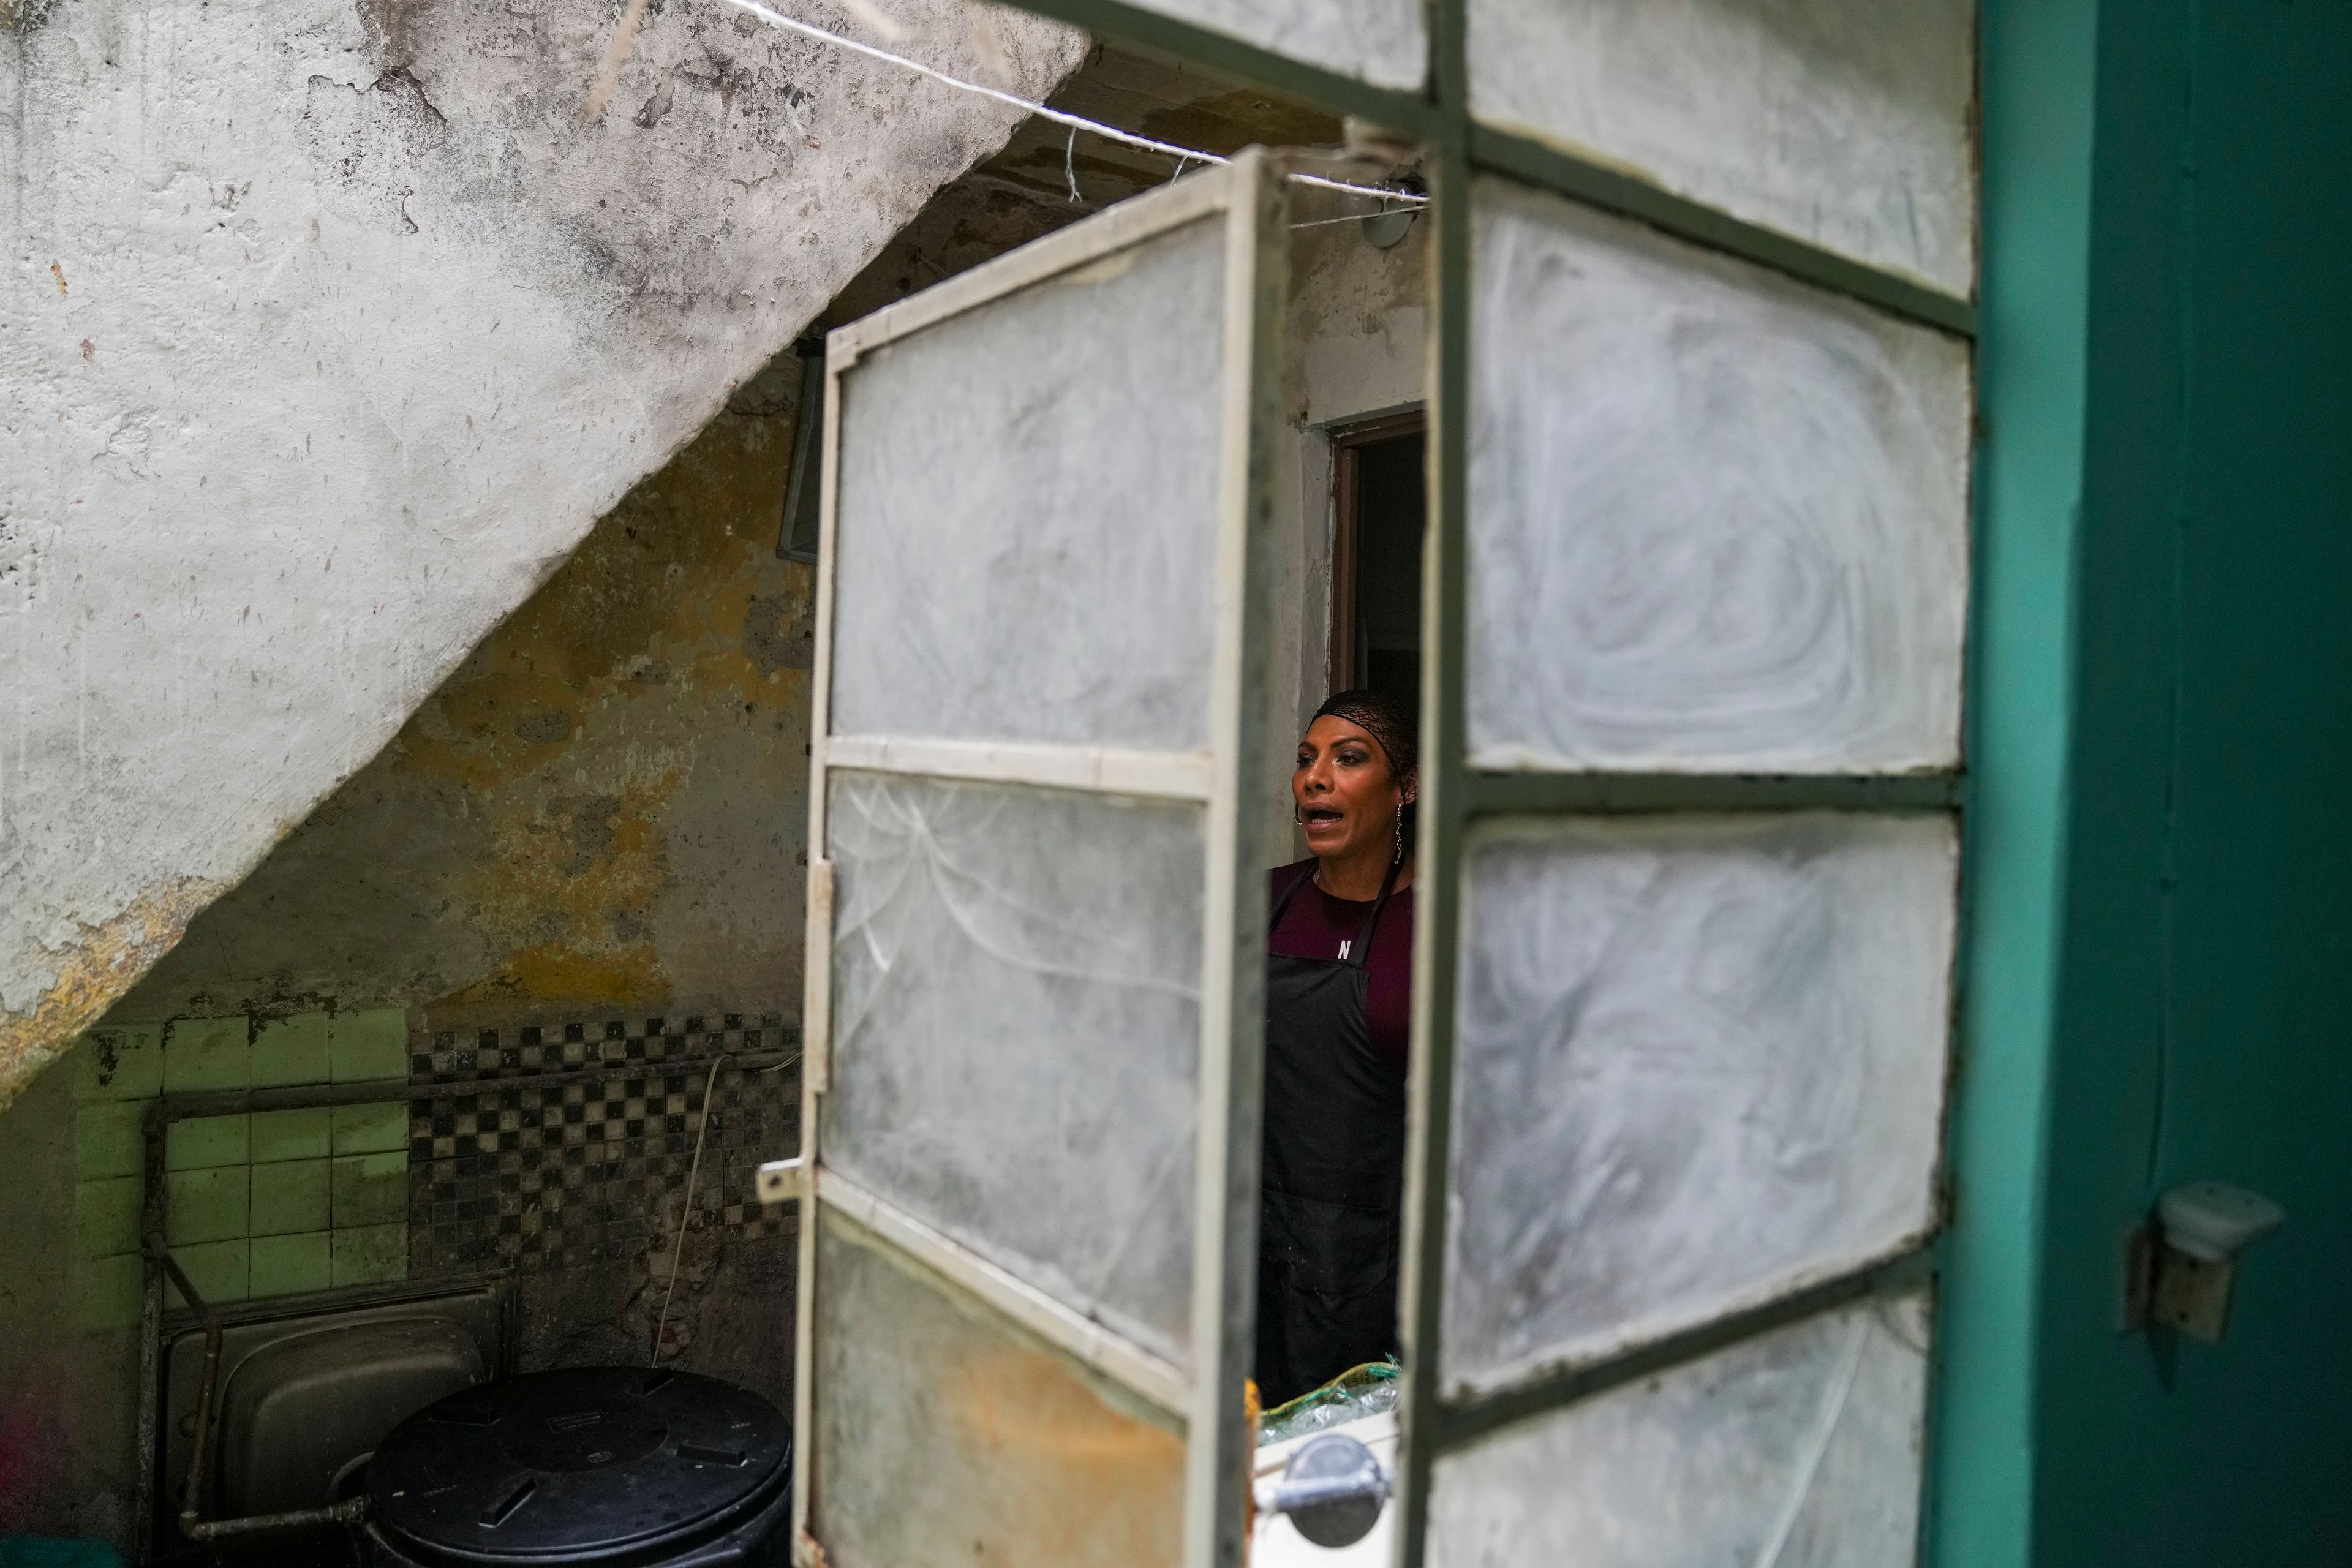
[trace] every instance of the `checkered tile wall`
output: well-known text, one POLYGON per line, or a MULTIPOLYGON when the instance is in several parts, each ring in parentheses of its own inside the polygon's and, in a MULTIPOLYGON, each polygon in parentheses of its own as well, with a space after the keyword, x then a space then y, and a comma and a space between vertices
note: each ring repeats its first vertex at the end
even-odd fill
POLYGON ((722 1055, 694 1205, 703 1221, 751 1240, 790 1237, 792 1216, 762 1208, 752 1191, 758 1163, 793 1154, 799 1145, 799 1032, 773 1014, 573 1022, 432 1037, 430 1050, 412 1056, 409 1159, 411 1279, 517 1265, 527 1271, 598 1268, 644 1252, 668 1194, 684 1191, 712 1058, 722 1055), (772 1060, 780 1053, 788 1059, 774 1067, 745 1068, 739 1060, 772 1060))

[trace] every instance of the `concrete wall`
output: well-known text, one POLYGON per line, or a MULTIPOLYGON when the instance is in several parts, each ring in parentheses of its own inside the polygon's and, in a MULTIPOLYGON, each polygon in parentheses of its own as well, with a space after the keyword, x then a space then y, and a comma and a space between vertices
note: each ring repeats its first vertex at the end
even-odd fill
POLYGON ((597 523, 572 556, 423 701, 382 752, 337 789, 239 885, 191 921, 187 937, 113 1009, 121 1019, 392 1006, 411 1009, 420 1032, 511 1025, 557 1008, 678 1013, 798 1003, 813 569, 774 555, 796 416, 796 368, 788 363, 748 384, 698 437, 597 523))
MULTIPOLYGON (((0 526, 0 1105, 177 941, 186 923, 380 748, 496 624, 555 570, 594 520, 694 434, 945 183, 1002 142, 1017 112, 756 24, 715 2, 659 6, 627 37, 589 0, 310 0, 289 6, 227 0, 9 0, 0 38, 0 210, 10 307, 0 314, 0 416, 12 452, 0 526), (618 66, 607 101, 591 102, 605 58, 618 66)), ((910 53, 1035 96, 1077 62, 1083 45, 1068 28, 994 13, 983 38, 956 0, 901 5, 910 53)), ((461 715, 442 766, 473 765, 461 715)))
MULTIPOLYGON (((195 1016, 271 1031, 366 1016, 392 1023, 395 1097, 408 1091, 408 1048, 540 1022, 628 1020, 764 1013, 798 1021, 811 571, 774 555, 796 417, 797 375, 789 357, 738 391, 716 419, 593 528, 578 551, 424 701, 386 747, 287 836, 246 880, 194 917, 185 939, 114 1007, 110 1026, 195 1016)), ((72 1070, 44 1074, 0 1118, 0 1150, 24 1171, 0 1205, 0 1529, 128 1536, 136 1399, 136 1270, 121 1237, 95 1236, 87 1212, 96 1148, 72 1070)), ((680 1182, 663 1176, 623 1184, 635 1235, 570 1268, 532 1266, 520 1279, 525 1365, 642 1359, 680 1215, 680 1182)), ((683 1363, 789 1397, 790 1240, 712 1223, 691 1230, 666 1340, 683 1363)), ((722 1127, 702 1173, 699 1209, 752 1158, 787 1153, 797 1079, 788 1072, 754 1080, 761 1102, 721 1111, 722 1121, 763 1113, 769 1147, 736 1152, 722 1127)), ((419 1279, 507 1264, 489 1247, 436 1247, 430 1223, 416 1225, 408 1277, 419 1279)), ((208 1291, 243 1297, 217 1270, 242 1244, 178 1248, 208 1291)), ((428 1220, 433 1174, 413 1155, 406 1178, 428 1220)))
MULTIPOLYGON (((1364 208, 1360 201, 1294 192, 1296 224, 1290 257, 1292 301, 1286 368, 1290 437, 1280 455, 1278 482, 1286 503, 1277 519, 1286 539, 1276 595, 1274 756, 1285 768, 1295 739, 1329 691, 1331 563, 1335 522, 1333 429, 1416 406, 1425 401, 1428 222, 1415 221, 1403 240, 1386 251, 1368 244, 1359 224, 1318 221, 1364 208)), ((1290 859, 1306 854, 1296 830, 1286 771, 1265 782, 1264 807, 1278 853, 1290 859)))
MULTIPOLYGON (((631 1020, 749 1011, 798 1019, 811 572, 773 555, 797 413, 797 369, 789 354, 745 384, 676 456, 628 492, 550 576, 428 693, 386 744, 284 837, 243 881, 194 918, 185 938, 114 1005, 107 1027, 169 1018, 248 1019, 261 1037, 332 1016, 401 1017, 418 1053, 562 1018, 631 1020)), ((0 1116, 0 1147, 42 1163, 0 1209, 0 1527, 124 1536, 131 1486, 135 1348, 121 1268, 78 1242, 75 1074, 52 1073, 0 1116)), ((1298 678, 1319 699, 1323 596, 1308 558, 1328 551, 1328 452, 1312 426, 1411 398, 1419 385, 1419 247, 1377 253, 1341 226, 1302 232, 1296 578, 1286 602, 1314 668, 1298 678)), ((1058 149, 1022 144, 941 190, 835 298, 823 318, 846 321, 1166 176, 1114 163, 1088 169, 1086 205, 1064 200, 1058 149), (1030 171, 1050 151, 1052 182, 1030 171)), ((625 1195, 634 1236, 579 1268, 525 1268, 523 1350, 526 1365, 640 1358, 678 1214, 676 1173, 625 1195)), ((712 1226, 691 1229, 667 1344, 683 1363, 788 1396, 789 1240, 712 1226)), ((412 1146, 412 1279, 432 1278, 468 1260, 441 1242, 424 1174, 442 1105, 424 1099, 412 1146)), ((1073 89, 1156 90, 1161 81, 1117 58, 1073 89)), ((793 1093, 788 1075, 761 1089, 780 1104, 793 1093)), ((1221 117, 1206 128, 1245 140, 1221 117)))
POLYGON ((1976 763, 1973 968, 1944 1380, 1937 1562, 2326 1564, 2352 1559, 2342 1412, 2352 1397, 2352 1359, 2337 1306, 2352 1285, 2352 1200, 2341 1152, 2352 1099, 2344 989, 2352 953, 2352 840, 2342 828, 2352 637, 2341 603, 2352 569, 2352 398, 2345 385, 2352 319, 2341 279, 2352 142, 2340 106, 2352 69, 2352 23, 2335 7, 2179 3, 2150 7, 2002 5, 1988 11, 1988 536, 1976 763), (2119 1238, 2170 1185, 2202 1177, 2243 1184, 2285 1206, 2287 1228, 2247 1255, 2223 1342, 2116 1331, 2119 1238))

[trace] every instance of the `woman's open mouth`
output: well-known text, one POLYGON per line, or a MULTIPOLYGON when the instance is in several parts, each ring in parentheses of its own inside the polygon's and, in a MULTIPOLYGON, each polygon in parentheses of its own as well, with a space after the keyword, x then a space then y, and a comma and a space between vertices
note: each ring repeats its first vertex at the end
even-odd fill
POLYGON ((1307 831, 1312 832, 1319 828, 1336 827, 1342 821, 1343 814, 1336 808, 1318 805, 1306 807, 1301 814, 1302 824, 1307 831))

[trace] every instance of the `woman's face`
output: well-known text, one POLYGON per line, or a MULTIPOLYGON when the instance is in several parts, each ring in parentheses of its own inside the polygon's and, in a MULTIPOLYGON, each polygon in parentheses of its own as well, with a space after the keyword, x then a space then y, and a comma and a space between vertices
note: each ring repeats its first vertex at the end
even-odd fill
POLYGON ((1348 858, 1377 849, 1383 859, 1393 852, 1399 805, 1413 799, 1409 781, 1402 785, 1392 777, 1385 752, 1366 731, 1335 715, 1318 717, 1299 743, 1291 787, 1309 850, 1320 859, 1348 858))

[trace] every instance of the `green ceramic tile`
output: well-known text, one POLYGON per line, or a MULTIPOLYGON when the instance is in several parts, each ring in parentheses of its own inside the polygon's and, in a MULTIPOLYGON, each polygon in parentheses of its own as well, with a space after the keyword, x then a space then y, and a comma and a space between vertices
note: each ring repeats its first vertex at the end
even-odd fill
POLYGON ((166 1170, 185 1171, 247 1163, 250 1159, 250 1116, 243 1113, 229 1116, 193 1119, 173 1122, 166 1132, 166 1170))
POLYGON ((172 1247, 237 1238, 247 1236, 249 1212, 249 1167, 237 1165, 172 1173, 167 1176, 165 1238, 172 1247))
POLYGON ((331 1075, 333 1082, 341 1083, 393 1079, 404 1080, 409 1075, 406 1019, 403 1009, 379 1009, 334 1015, 331 1026, 331 1075))
POLYGON ((163 1089, 173 1094, 238 1089, 249 1087, 250 1058, 247 1020, 243 1016, 223 1018, 186 1018, 173 1020, 164 1026, 163 1089))
POLYGON ((332 1129, 332 1152, 337 1155, 389 1152, 405 1149, 408 1140, 408 1108, 405 1100, 333 1108, 332 1129))
POLYGON ((253 1113, 251 1120, 251 1158, 256 1164, 289 1160, 325 1158, 331 1152, 331 1108, 316 1108, 253 1113))
POLYGON ((79 1297, 79 1323, 84 1330, 117 1330, 138 1325, 144 1307, 145 1272, 142 1258, 134 1253, 104 1258, 88 1266, 79 1297))
POLYGON ((142 1184, 138 1176, 81 1181, 76 1188, 76 1231, 84 1253, 92 1258, 104 1258, 139 1251, 142 1184))
POLYGON ((334 1288, 403 1280, 407 1278, 407 1227, 398 1223, 351 1229, 338 1228, 331 1236, 331 1276, 334 1288))
POLYGON ((378 1225, 405 1218, 407 1208, 407 1161, 405 1152, 341 1157, 332 1161, 332 1222, 335 1228, 378 1225))
POLYGON ((328 1229, 330 1223, 329 1163, 323 1159, 256 1165, 251 1170, 248 1234, 255 1237, 270 1237, 328 1229))
POLYGON ((257 1237, 249 1243, 249 1294, 255 1299, 328 1289, 332 1280, 331 1237, 326 1232, 309 1234, 257 1237))
POLYGON ((78 1173, 81 1179, 140 1175, 143 1171, 145 1103, 141 1101, 100 1102, 82 1107, 76 1114, 75 1146, 78 1173))
POLYGON ((252 1084, 257 1088, 320 1084, 330 1081, 331 1063, 330 1016, 323 1012, 266 1019, 257 1021, 252 1046, 252 1084))
MULTIPOLYGON (((246 1300, 249 1290, 249 1242, 240 1238, 184 1247, 173 1246, 171 1253, 207 1304, 217 1305, 246 1300)), ((167 1280, 165 1289, 167 1306, 184 1305, 175 1287, 167 1280)))
POLYGON ((162 1091, 163 1062, 161 1025, 107 1026, 91 1031, 74 1052, 77 1100, 122 1100, 152 1098, 162 1091))

